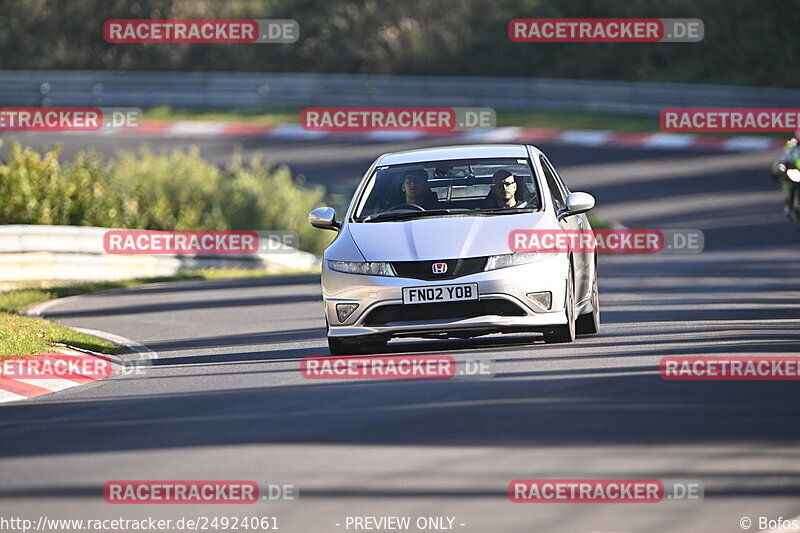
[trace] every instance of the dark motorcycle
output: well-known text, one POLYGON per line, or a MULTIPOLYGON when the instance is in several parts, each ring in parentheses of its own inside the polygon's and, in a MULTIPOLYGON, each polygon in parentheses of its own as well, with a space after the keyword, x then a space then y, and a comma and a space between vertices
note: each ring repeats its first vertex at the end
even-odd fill
POLYGON ((785 212, 796 226, 800 229, 800 141, 797 134, 787 142, 783 154, 780 159, 773 164, 771 172, 772 178, 776 181, 781 180, 784 188, 786 205, 785 212))

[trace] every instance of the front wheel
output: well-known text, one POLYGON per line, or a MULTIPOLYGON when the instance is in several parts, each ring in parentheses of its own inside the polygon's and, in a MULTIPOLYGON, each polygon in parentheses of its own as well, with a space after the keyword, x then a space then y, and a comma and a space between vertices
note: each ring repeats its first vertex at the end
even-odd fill
POLYGON ((327 336, 327 340, 330 353, 337 356, 342 355, 366 355, 377 352, 385 348, 388 339, 383 338, 352 340, 344 340, 327 336))
POLYGON ((328 337, 327 340, 329 348, 329 352, 333 355, 337 356, 344 355, 355 355, 360 353, 359 347, 357 343, 346 342, 339 339, 328 337))
POLYGON ((789 215, 791 219, 798 228, 800 228, 800 185, 796 184, 792 187, 790 200, 789 205, 789 215))
POLYGON ((544 332, 544 339, 545 343, 565 343, 574 342, 576 335, 575 312, 574 285, 572 278, 572 269, 570 264, 567 281, 567 292, 565 300, 565 307, 567 322, 566 324, 557 326, 544 332))
POLYGON ((358 345, 352 341, 348 342, 337 338, 333 338, 328 335, 330 327, 326 316, 326 336, 330 354, 335 356, 344 355, 354 355, 358 354, 358 345))

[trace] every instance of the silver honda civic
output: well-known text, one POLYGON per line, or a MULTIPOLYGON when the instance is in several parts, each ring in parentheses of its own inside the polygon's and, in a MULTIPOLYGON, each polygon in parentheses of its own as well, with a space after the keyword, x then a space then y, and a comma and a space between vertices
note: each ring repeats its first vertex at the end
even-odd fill
POLYGON ((430 148, 382 155, 372 164, 358 187, 343 220, 337 221, 334 209, 325 206, 311 212, 308 219, 314 227, 338 231, 338 235, 323 255, 322 285, 329 350, 334 355, 357 354, 378 350, 392 338, 407 337, 438 338, 466 338, 495 333, 542 332, 545 343, 572 342, 577 334, 597 333, 600 321, 595 252, 577 249, 522 252, 510 246, 510 235, 528 230, 558 232, 592 231, 585 213, 594 206, 594 198, 586 193, 570 192, 544 154, 532 145, 477 145, 430 148))

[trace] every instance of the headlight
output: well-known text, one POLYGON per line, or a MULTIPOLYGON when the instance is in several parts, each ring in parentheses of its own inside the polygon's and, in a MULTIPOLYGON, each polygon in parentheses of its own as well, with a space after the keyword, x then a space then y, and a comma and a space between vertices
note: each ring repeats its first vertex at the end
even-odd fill
POLYGON ((332 270, 339 272, 357 274, 383 276, 396 276, 390 263, 384 262, 364 262, 342 261, 336 261, 328 260, 328 267, 332 270))
POLYGON ((789 180, 796 183, 800 183, 800 170, 796 169, 790 169, 786 171, 786 175, 789 180))
POLYGON ((490 256, 486 264, 485 271, 514 266, 535 262, 554 254, 548 254, 536 252, 530 253, 516 253, 490 256))

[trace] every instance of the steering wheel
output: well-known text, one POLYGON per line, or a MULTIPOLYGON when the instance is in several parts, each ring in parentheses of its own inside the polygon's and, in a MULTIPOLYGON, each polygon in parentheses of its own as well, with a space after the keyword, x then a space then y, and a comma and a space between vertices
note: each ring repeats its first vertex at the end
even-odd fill
POLYGON ((417 204, 408 203, 399 204, 391 207, 387 211, 404 210, 421 211, 425 211, 425 208, 417 204))

